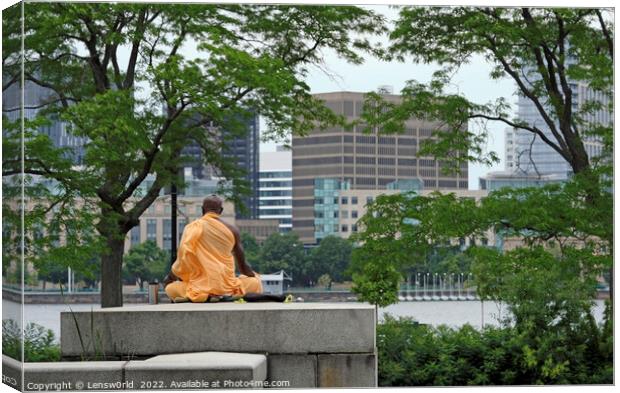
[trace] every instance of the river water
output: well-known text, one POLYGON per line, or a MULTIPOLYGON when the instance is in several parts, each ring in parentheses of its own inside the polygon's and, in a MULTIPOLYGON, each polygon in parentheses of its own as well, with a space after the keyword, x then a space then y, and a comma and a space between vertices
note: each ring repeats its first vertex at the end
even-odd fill
MULTIPOLYGON (((457 327, 468 324, 478 328, 483 325, 499 325, 499 319, 507 316, 506 306, 492 302, 468 301, 413 301, 398 303, 379 310, 380 321, 386 312, 395 317, 411 317, 418 322, 435 326, 443 324, 453 327, 457 327)), ((100 308, 99 304, 73 304, 69 306, 62 304, 24 304, 24 319, 26 323, 33 322, 44 326, 52 330, 59 339, 60 327, 60 312, 69 311, 69 307, 75 311, 87 311, 100 308)), ((20 304, 2 299, 2 319, 19 319, 21 314, 20 304)), ((595 300, 594 315, 597 321, 601 322, 603 318, 604 306, 604 300, 595 300)), ((125 306, 129 307, 140 304, 128 304, 125 306)))

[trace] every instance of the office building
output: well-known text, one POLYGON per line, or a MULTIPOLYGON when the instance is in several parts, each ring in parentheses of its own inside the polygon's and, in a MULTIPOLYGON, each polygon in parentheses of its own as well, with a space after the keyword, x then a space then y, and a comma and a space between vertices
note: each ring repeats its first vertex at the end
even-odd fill
POLYGON ((245 119, 245 125, 248 131, 241 135, 232 137, 226 143, 228 150, 223 153, 225 159, 234 160, 239 167, 243 169, 245 173, 244 177, 251 194, 241 199, 247 210, 245 212, 238 208, 235 216, 239 219, 258 219, 258 200, 259 178, 259 145, 260 141, 259 118, 258 114, 254 114, 245 119))
MULTIPOLYGON (((381 135, 376 129, 371 132, 365 132, 366 126, 358 126, 349 131, 341 127, 331 127, 324 131, 315 129, 306 136, 292 135, 293 215, 293 230, 298 233, 302 241, 307 244, 314 244, 328 233, 338 232, 339 228, 330 222, 319 223, 314 221, 330 219, 335 217, 317 217, 315 211, 325 210, 325 204, 334 201, 334 194, 342 190, 385 190, 390 183, 406 180, 417 180, 426 189, 468 189, 467 163, 462 165, 460 174, 445 175, 441 170, 443 163, 429 157, 421 157, 417 154, 420 144, 426 139, 432 138, 432 132, 442 126, 438 123, 415 119, 411 119, 405 122, 405 128, 402 134, 381 135)), ((364 94, 353 92, 334 92, 314 95, 324 101, 326 106, 338 114, 344 115, 350 120, 358 119, 363 107, 364 94)), ((400 97, 392 94, 382 93, 385 99, 392 102, 398 102, 400 97)))
POLYGON ((264 220, 279 220, 279 232, 289 232, 292 228, 292 152, 279 145, 278 150, 274 152, 261 152, 260 157, 259 190, 259 219, 264 220))
MULTIPOLYGON (((23 92, 24 94, 24 107, 21 109, 21 96, 22 90, 19 83, 14 83, 5 90, 2 95, 2 107, 3 115, 7 117, 9 121, 13 122, 19 119, 23 109, 23 115, 26 120, 33 120, 42 109, 38 107, 45 103, 54 100, 56 96, 50 89, 40 86, 30 81, 25 81, 23 92)), ((48 118, 48 124, 42 125, 38 128, 38 132, 48 136, 54 147, 59 148, 68 148, 65 155, 69 158, 77 165, 82 165, 85 152, 85 145, 89 138, 72 135, 69 131, 66 123, 58 119, 48 118)))
MULTIPOLYGON (((241 128, 234 131, 227 130, 225 126, 216 131, 224 148, 220 153, 225 160, 234 162, 243 172, 242 178, 247 182, 250 194, 241 199, 247 210, 237 209, 236 216, 240 219, 258 219, 259 142, 260 138, 259 119, 258 114, 253 113, 241 119, 241 128)), ((195 142, 191 142, 184 148, 182 154, 188 159, 183 169, 191 168, 192 176, 198 179, 213 180, 220 180, 220 174, 215 169, 204 162, 202 148, 195 142)), ((211 121, 203 126, 211 131, 219 127, 211 121)))
MULTIPOLYGON (((528 175, 546 175, 553 174, 568 178, 572 172, 570 165, 562 156, 538 136, 526 130, 514 129, 506 132, 507 150, 506 170, 515 171, 528 175), (508 141, 512 141, 513 146, 508 146, 508 141), (507 157, 510 150, 512 157, 507 157)), ((569 82, 573 95, 573 111, 579 111, 586 103, 597 102, 602 103, 602 108, 586 116, 584 120, 587 124, 609 126, 613 121, 613 115, 606 108, 610 100, 602 93, 594 90, 584 83, 569 82)), ((543 119, 532 100, 520 95, 517 103, 518 107, 517 114, 518 119, 538 128, 552 141, 556 141, 549 127, 543 119)), ((601 155, 603 144, 597 137, 582 135, 587 155, 591 158, 601 155)), ((534 73, 531 78, 541 78, 534 73)))

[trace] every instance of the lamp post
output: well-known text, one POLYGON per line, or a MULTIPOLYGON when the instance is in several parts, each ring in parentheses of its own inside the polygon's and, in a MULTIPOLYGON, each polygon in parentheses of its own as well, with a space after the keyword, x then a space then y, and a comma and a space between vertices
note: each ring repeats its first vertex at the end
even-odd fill
POLYGON ((171 256, 170 266, 171 268, 176 259, 177 249, 177 187, 174 181, 171 185, 171 256))

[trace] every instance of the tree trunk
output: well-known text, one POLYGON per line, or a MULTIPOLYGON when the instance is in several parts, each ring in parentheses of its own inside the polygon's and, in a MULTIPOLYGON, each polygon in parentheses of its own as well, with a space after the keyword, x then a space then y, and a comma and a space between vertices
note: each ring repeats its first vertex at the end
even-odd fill
POLYGON ((109 307, 119 307, 123 305, 122 288, 122 262, 124 247, 124 237, 116 233, 108 233, 105 236, 108 249, 101 259, 101 304, 102 308, 109 307))

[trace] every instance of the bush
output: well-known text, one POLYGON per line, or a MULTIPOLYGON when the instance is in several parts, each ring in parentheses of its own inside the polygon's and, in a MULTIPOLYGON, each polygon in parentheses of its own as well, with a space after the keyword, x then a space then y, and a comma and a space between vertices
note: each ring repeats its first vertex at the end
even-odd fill
POLYGON ((542 331, 535 339, 513 327, 488 327, 480 331, 469 325, 454 330, 445 326, 435 327, 421 325, 409 318, 395 319, 387 314, 383 323, 378 325, 377 332, 379 386, 446 386, 564 384, 613 384, 613 356, 609 323, 599 326, 587 320, 581 326, 575 327, 575 334, 564 336, 542 331))
MULTIPOLYGON (((55 340, 55 336, 53 331, 33 322, 27 324, 24 330, 24 352, 25 362, 46 362, 59 361, 61 357, 59 344, 55 340)), ((21 361, 21 330, 18 324, 13 320, 5 318, 2 322, 3 337, 2 335, 3 354, 15 359, 21 361)))

